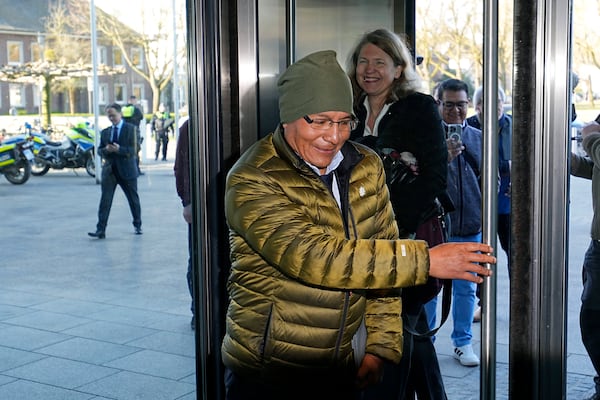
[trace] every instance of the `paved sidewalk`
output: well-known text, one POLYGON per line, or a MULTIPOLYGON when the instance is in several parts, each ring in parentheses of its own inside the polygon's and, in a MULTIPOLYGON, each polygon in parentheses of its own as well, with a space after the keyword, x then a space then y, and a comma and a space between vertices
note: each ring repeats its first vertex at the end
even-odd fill
MULTIPOLYGON (((195 399, 194 338, 190 326, 189 297, 185 277, 187 261, 187 230, 181 215, 181 205, 176 194, 171 162, 155 162, 151 160, 141 165, 145 173, 139 180, 144 235, 134 236, 128 204, 121 190, 117 189, 105 240, 90 239, 86 233, 95 229, 100 186, 82 170, 51 171, 44 177, 33 177, 24 186, 11 185, 0 175, 0 217, 5 226, 0 241, 2 260, 0 271, 0 399, 5 400, 195 399)), ((591 202, 589 182, 574 178, 572 182, 572 197, 577 200, 571 214, 571 236, 569 277, 568 400, 579 400, 592 393, 592 368, 581 342, 578 325, 581 262, 590 237, 591 202)), ((450 319, 437 336, 436 343, 449 400, 479 399, 479 368, 462 367, 451 355, 450 332, 452 324, 450 319)), ((508 399, 508 283, 505 255, 499 252, 498 299, 497 399, 508 399)), ((475 347, 479 353, 480 325, 474 325, 475 347)), ((174 139, 169 147, 174 150, 174 139)))
POLYGON ((187 267, 187 229, 181 214, 181 206, 175 190, 172 163, 147 163, 142 168, 146 173, 138 181, 142 208, 143 236, 134 235, 127 201, 119 188, 116 192, 105 241, 88 238, 87 231, 94 231, 101 187, 82 170, 51 171, 46 176, 34 177, 24 185, 12 185, 0 176, 0 216, 4 223, 2 238, 2 266, 0 270, 0 400, 145 399, 195 399, 195 371, 194 336, 190 326, 189 297, 185 275, 187 267))

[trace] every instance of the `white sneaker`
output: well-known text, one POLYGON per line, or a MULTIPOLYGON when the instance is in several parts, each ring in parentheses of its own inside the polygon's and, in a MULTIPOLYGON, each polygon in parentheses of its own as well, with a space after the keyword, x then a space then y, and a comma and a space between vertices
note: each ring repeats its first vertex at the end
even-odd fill
POLYGON ((474 312, 473 321, 474 323, 481 322, 481 307, 478 307, 474 312))
POLYGON ((468 366, 470 367, 479 365, 480 361, 473 351, 472 344, 468 344, 461 347, 455 347, 453 356, 464 366, 468 366))

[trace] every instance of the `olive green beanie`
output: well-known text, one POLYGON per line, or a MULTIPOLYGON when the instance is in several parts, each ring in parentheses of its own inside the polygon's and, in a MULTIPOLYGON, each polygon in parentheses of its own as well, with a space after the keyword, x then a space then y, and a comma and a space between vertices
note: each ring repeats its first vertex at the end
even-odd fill
POLYGON ((307 115, 330 111, 339 111, 353 114, 352 104, 353 100, 351 84, 348 77, 337 61, 335 51, 327 50, 313 53, 292 64, 281 76, 278 81, 280 119, 282 123, 292 122, 307 115))

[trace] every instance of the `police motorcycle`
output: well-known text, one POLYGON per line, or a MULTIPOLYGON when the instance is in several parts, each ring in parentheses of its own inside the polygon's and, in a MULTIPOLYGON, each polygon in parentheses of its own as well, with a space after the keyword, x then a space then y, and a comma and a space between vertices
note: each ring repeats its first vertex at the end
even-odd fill
POLYGON ((60 142, 53 141, 46 137, 45 143, 39 150, 35 157, 32 168, 32 174, 36 176, 41 176, 46 174, 50 169, 77 168, 84 168, 89 175, 95 177, 95 157, 94 155, 95 133, 94 129, 89 128, 87 123, 83 122, 71 127, 60 142))
POLYGON ((33 142, 30 138, 12 139, 6 140, 0 143, 0 171, 11 184, 24 184, 30 178, 32 165, 32 160, 34 159, 33 148, 33 142))
MULTIPOLYGON (((32 126, 27 121, 24 125, 24 133, 20 133, 16 135, 11 136, 7 138, 2 141, 3 144, 16 143, 24 140, 28 140, 32 142, 32 147, 31 149, 34 155, 38 154, 40 149, 44 146, 49 138, 45 132, 51 133, 51 130, 47 131, 38 132, 34 131, 32 126)), ((18 131, 23 132, 23 128, 18 131)))

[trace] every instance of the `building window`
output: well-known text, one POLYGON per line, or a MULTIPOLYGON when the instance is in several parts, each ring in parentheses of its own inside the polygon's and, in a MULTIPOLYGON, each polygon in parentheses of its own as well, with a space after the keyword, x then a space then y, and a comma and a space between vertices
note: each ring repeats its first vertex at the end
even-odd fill
POLYGON ((98 95, 99 99, 99 104, 103 105, 107 105, 109 103, 108 98, 109 98, 108 93, 108 84, 99 84, 99 91, 98 95))
POLYGON ((137 47, 133 47, 132 49, 131 47, 131 57, 132 65, 140 69, 143 69, 143 53, 141 48, 137 47))
POLYGON ((132 93, 140 102, 143 98, 144 100, 144 85, 142 84, 134 84, 132 88, 132 93))
POLYGON ((33 42, 31 44, 31 60, 34 62, 43 61, 42 47, 39 43, 33 42))
POLYGON ((123 57, 123 56, 119 48, 113 48, 113 66, 124 66, 123 57))
POLYGON ((9 65, 16 65, 24 63, 23 56, 23 43, 15 41, 7 41, 7 57, 9 65))
POLYGON ((102 46, 99 46, 97 49, 98 64, 107 65, 108 65, 107 55, 107 51, 106 47, 102 46))
POLYGON ((13 107, 23 107, 24 105, 24 94, 23 85, 19 84, 9 84, 9 90, 10 106, 13 107))
POLYGON ((122 84, 115 84, 114 86, 114 90, 115 102, 120 103, 126 103, 127 101, 126 85, 122 84))

